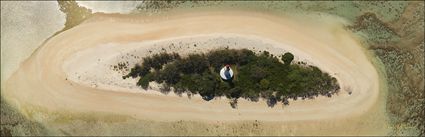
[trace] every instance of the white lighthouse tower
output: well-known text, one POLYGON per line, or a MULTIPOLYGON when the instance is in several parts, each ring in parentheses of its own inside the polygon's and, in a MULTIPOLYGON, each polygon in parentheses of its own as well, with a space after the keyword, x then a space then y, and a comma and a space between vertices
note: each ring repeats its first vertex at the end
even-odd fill
POLYGON ((220 71, 220 77, 224 80, 226 81, 234 79, 233 78, 233 71, 230 67, 230 65, 225 65, 220 71))

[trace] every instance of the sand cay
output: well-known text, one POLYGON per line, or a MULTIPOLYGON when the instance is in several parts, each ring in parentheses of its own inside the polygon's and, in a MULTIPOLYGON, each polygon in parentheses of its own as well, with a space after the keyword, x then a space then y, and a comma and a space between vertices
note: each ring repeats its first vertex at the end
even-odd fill
MULTIPOLYGON (((383 127, 367 129, 381 124, 363 125, 362 129, 369 133, 360 133, 361 130, 340 131, 345 127, 359 127, 348 125, 360 123, 351 121, 361 121, 362 117, 373 113, 379 95, 380 85, 378 73, 355 37, 343 27, 342 23, 336 19, 330 23, 301 21, 289 17, 285 18, 255 13, 233 11, 228 12, 177 13, 173 16, 141 17, 118 15, 97 15, 84 23, 53 37, 42 46, 27 60, 21 66, 6 83, 2 94, 6 100, 19 108, 28 108, 32 106, 42 107, 52 112, 60 111, 110 113, 130 116, 136 119, 159 121, 173 121, 184 120, 209 122, 214 121, 229 122, 253 120, 273 122, 283 122, 278 124, 282 130, 286 127, 300 131, 313 131, 306 133, 299 133, 295 134, 333 133, 326 129, 341 126, 338 133, 364 134, 380 134, 383 127), (141 56, 149 56, 149 50, 159 52, 170 43, 189 43, 204 41, 195 47, 191 45, 178 49, 168 48, 169 52, 175 51, 183 54, 193 52, 202 52, 221 47, 254 49, 259 51, 268 50, 277 55, 282 54, 287 50, 295 54, 296 60, 305 61, 320 68, 337 78, 342 88, 338 95, 331 97, 319 97, 312 100, 303 100, 291 101, 290 106, 269 108, 264 101, 252 102, 240 99, 238 103, 238 109, 232 109, 229 105, 227 99, 215 99, 207 102, 196 96, 191 99, 170 94, 164 95, 154 91, 144 91, 134 86, 136 79, 122 80, 120 73, 109 70, 108 66, 118 62, 121 56, 133 52, 141 56), (245 44, 235 44, 250 41, 251 45, 245 44), (212 44, 214 40, 225 39, 212 44), (96 74, 83 72, 95 72, 99 69, 96 74), (306 123, 313 126, 304 126, 306 123)), ((27 111, 21 111, 30 118, 40 121, 47 118, 34 118, 27 111)), ((130 64, 137 63, 134 58, 130 64)))

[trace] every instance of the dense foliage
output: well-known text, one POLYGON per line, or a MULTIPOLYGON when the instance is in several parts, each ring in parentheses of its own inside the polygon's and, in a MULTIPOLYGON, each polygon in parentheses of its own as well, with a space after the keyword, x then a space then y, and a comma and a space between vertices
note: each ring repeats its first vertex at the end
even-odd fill
POLYGON ((140 78, 136 84, 147 90, 150 82, 154 81, 162 84, 161 92, 168 93, 173 87, 173 91, 179 95, 186 93, 189 95, 196 94, 200 94, 204 100, 210 100, 216 97, 224 96, 231 99, 230 105, 235 108, 237 105, 237 99, 241 97, 253 101, 258 101, 260 97, 265 98, 269 106, 274 106, 277 102, 281 102, 287 106, 289 98, 297 99, 297 97, 306 98, 314 98, 315 96, 322 95, 330 96, 339 90, 339 86, 336 79, 325 73, 316 67, 298 63, 291 63, 295 57, 289 52, 281 56, 281 60, 276 56, 270 55, 267 51, 257 54, 247 49, 222 49, 212 51, 206 54, 190 54, 184 58, 175 53, 164 53, 156 54, 150 57, 144 57, 141 65, 137 65, 133 67, 128 75, 123 76, 124 79, 129 77, 140 78), (224 81, 220 78, 219 73, 220 69, 226 64, 230 64, 233 71, 234 69, 234 79, 230 81, 224 81))

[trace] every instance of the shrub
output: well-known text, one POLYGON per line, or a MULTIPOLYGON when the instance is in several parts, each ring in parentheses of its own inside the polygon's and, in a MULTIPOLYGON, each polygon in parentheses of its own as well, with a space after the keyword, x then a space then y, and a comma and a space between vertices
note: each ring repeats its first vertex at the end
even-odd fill
POLYGON ((122 78, 133 77, 141 77, 136 84, 147 90, 150 81, 162 82, 161 92, 167 93, 173 88, 175 93, 181 96, 185 91, 188 95, 199 94, 205 100, 210 100, 218 96, 224 96, 232 100, 230 103, 233 109, 237 107, 237 100, 241 97, 253 101, 258 101, 260 97, 265 98, 269 107, 273 107, 278 101, 285 105, 289 104, 288 98, 297 99, 297 97, 306 98, 313 98, 318 95, 330 96, 339 91, 339 86, 337 80, 326 73, 323 73, 318 67, 302 65, 294 63, 290 65, 295 56, 288 52, 281 56, 283 63, 276 57, 265 51, 257 55, 253 52, 247 49, 236 50, 234 49, 213 50, 206 54, 190 54, 186 57, 182 58, 178 54, 174 53, 169 54, 165 53, 156 54, 150 57, 143 58, 142 65, 135 65, 128 74, 122 78), (227 64, 233 65, 236 78, 232 81, 222 81, 218 73, 222 67, 227 64))
POLYGON ((285 53, 282 57, 282 61, 283 61, 285 65, 287 65, 291 64, 292 60, 293 62, 294 56, 292 53, 286 52, 288 53, 285 53))

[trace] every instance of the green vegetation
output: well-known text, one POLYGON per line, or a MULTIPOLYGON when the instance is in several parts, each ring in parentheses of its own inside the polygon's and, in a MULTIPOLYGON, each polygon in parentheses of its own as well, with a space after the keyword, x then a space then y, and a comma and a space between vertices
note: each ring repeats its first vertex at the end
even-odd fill
POLYGON ((288 98, 298 99, 296 97, 307 98, 313 98, 319 95, 325 95, 330 97, 340 89, 336 79, 318 69, 317 67, 292 63, 294 56, 290 53, 285 53, 280 60, 266 51, 256 55, 254 52, 247 49, 222 49, 212 51, 206 54, 190 54, 186 57, 181 57, 175 53, 164 53, 156 54, 150 57, 144 57, 141 65, 137 65, 131 69, 130 73, 124 76, 124 79, 130 77, 134 78, 141 77, 136 84, 147 90, 149 83, 153 81, 164 84, 160 91, 167 94, 173 88, 175 93, 179 95, 186 93, 189 95, 196 94, 200 94, 204 100, 210 100, 216 97, 224 96, 232 100, 230 103, 233 108, 237 107, 237 99, 241 97, 253 101, 258 101, 260 97, 266 99, 269 106, 272 107, 278 102, 288 105, 288 98), (235 73, 234 79, 230 81, 222 81, 219 75, 219 70, 226 64, 230 64, 235 73))

